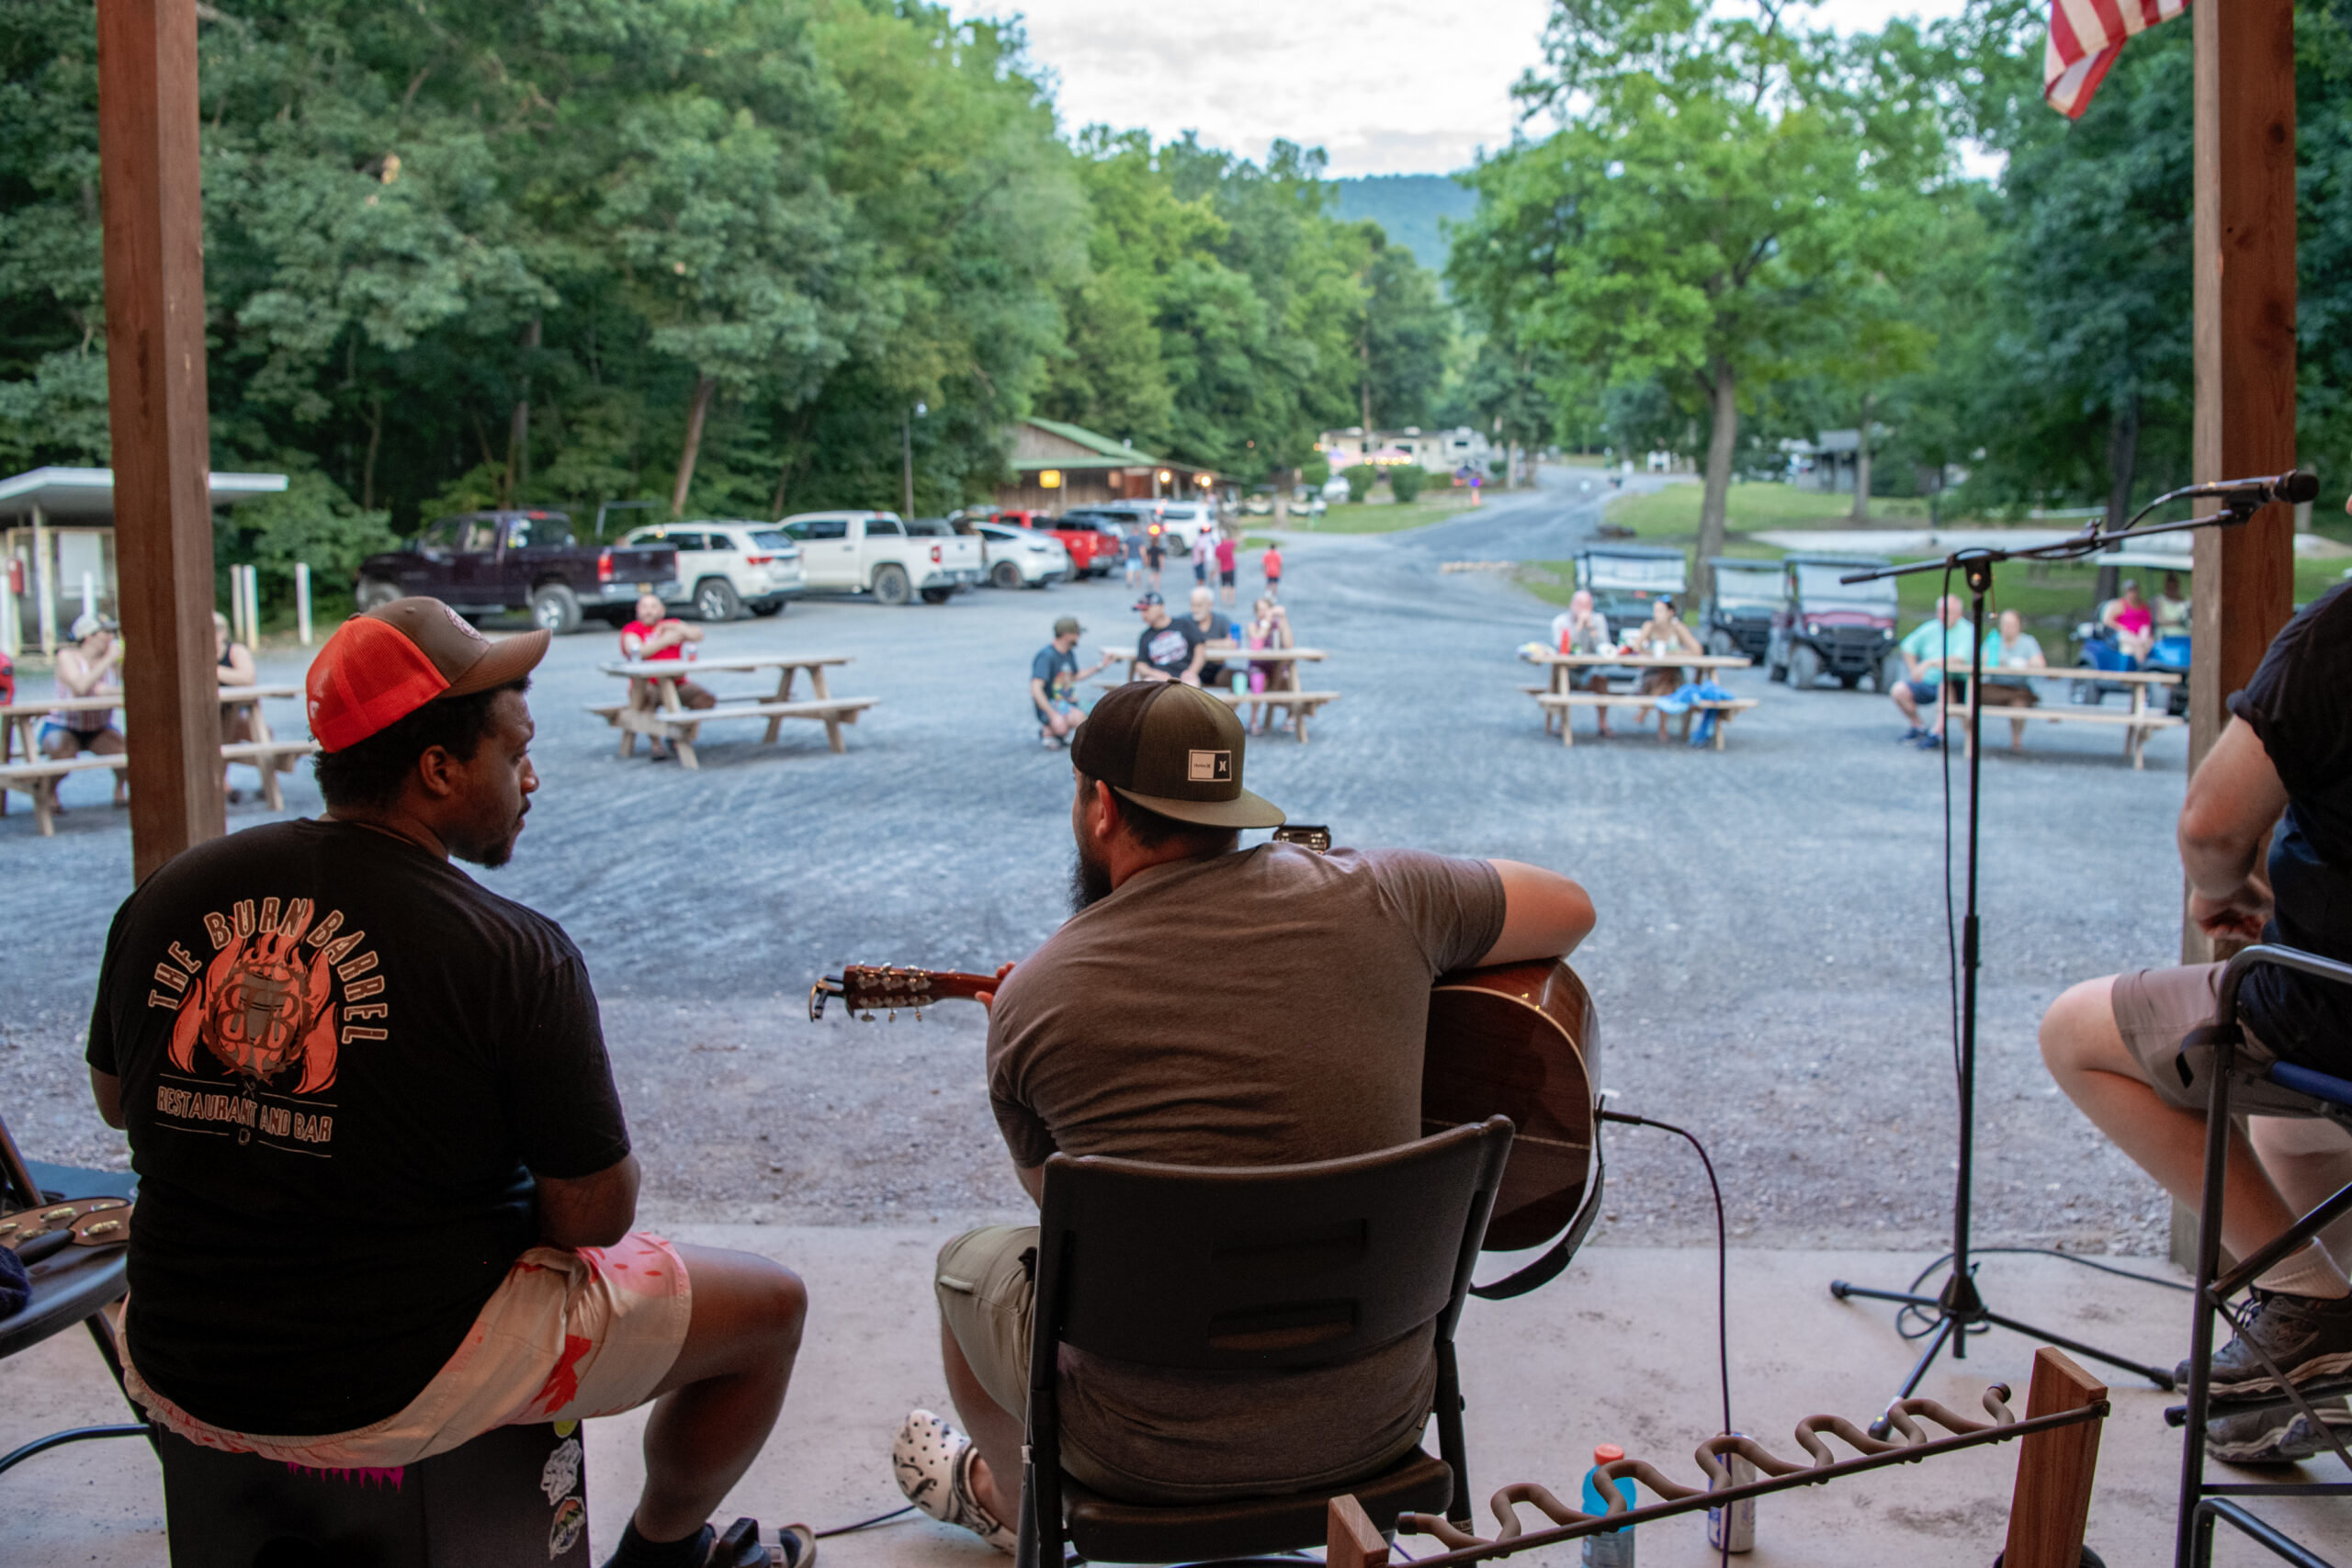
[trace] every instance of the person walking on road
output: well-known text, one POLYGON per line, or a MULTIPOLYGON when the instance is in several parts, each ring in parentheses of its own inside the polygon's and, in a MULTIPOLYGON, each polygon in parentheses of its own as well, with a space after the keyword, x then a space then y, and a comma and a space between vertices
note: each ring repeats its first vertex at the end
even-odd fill
POLYGON ((1268 598, 1278 600, 1284 562, 1278 544, 1269 544, 1261 557, 1261 569, 1264 575, 1265 593, 1268 598))
POLYGON ((1236 544, 1230 536, 1220 532, 1215 548, 1215 557, 1222 602, 1228 609, 1237 604, 1236 578, 1236 544))
POLYGON ((1129 527, 1123 533, 1122 548, 1125 563, 1126 587, 1132 591, 1140 586, 1143 565, 1143 535, 1139 529, 1129 527))

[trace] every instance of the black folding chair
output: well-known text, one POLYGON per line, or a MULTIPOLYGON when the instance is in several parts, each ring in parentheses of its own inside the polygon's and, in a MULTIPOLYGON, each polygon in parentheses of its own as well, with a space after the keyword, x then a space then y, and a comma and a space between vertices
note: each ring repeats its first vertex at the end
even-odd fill
POLYGON ((1408 1145, 1351 1158, 1283 1167, 1182 1168, 1125 1159, 1053 1156, 1045 1166, 1018 1565, 1061 1567, 1066 1540, 1088 1560, 1159 1563, 1287 1551, 1323 1542, 1329 1497, 1351 1492, 1385 1528, 1406 1511, 1469 1517, 1461 1396, 1453 1339, 1512 1136, 1510 1120, 1499 1115, 1408 1145), (1434 1402, 1442 1460, 1415 1449, 1379 1473, 1318 1491, 1169 1506, 1102 1497, 1062 1474, 1056 1371, 1060 1346, 1140 1366, 1208 1371, 1286 1370, 1340 1363, 1431 1326, 1438 1373, 1434 1402))
MULTIPOLYGON (((2214 1524, 2225 1521, 2285 1561, 2310 1568, 2329 1568, 2330 1562, 2232 1499, 2267 1495, 2352 1496, 2352 1483, 2282 1483, 2209 1482, 2204 1472, 2215 1314, 2227 1315, 2226 1301, 2343 1214, 2352 1212, 2352 1184, 2336 1192, 2225 1275, 2220 1273, 2221 1225, 2233 1097, 2240 1098, 2239 1112, 2324 1117, 2352 1129, 2352 1082, 2285 1063, 2240 1065, 2239 989, 2246 972, 2263 964, 2352 987, 2352 965, 2281 946, 2256 945, 2240 951, 2223 969, 2214 1022, 2185 1041, 2191 1057, 2211 1046, 2206 1145, 2194 1289, 2195 1302, 2177 1530, 2176 1568, 2207 1568, 2212 1557, 2214 1524)), ((2343 1392, 2333 1379, 2326 1385, 2290 1391, 2274 1400, 2227 1404, 2231 1412, 2295 1407, 2320 1430, 2327 1430, 2309 1402, 2343 1392)), ((2339 1441, 2337 1454, 2351 1467, 2352 1457, 2339 1441)), ((2186 1061, 2181 1064, 2184 1080, 2193 1081, 2186 1061)))
MULTIPOLYGON (((123 1375, 104 1309, 127 1292, 126 1248, 71 1246, 29 1266, 31 1295, 20 1311, 0 1319, 0 1360, 8 1358, 78 1323, 85 1324, 119 1390, 123 1375)), ((112 1172, 27 1162, 0 1121, 0 1217, 76 1198, 134 1195, 136 1177, 128 1172, 112 1172)), ((141 1423, 70 1428, 33 1440, 0 1457, 0 1473, 50 1449, 94 1438, 150 1436, 150 1427, 141 1423)))

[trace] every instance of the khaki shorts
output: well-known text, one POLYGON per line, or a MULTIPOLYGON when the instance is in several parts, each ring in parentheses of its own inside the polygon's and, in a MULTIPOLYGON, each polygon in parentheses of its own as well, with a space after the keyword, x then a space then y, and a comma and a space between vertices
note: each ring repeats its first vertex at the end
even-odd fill
MULTIPOLYGON (((2209 1105, 2211 1046, 2184 1043, 2184 1037, 2214 1021, 2222 963, 2122 973, 2114 978, 2110 994, 2111 1011, 2123 1042, 2159 1098, 2176 1108, 2202 1113, 2209 1105)), ((2306 1098, 2262 1084, 2233 1086, 2230 1103, 2233 1114, 2302 1117, 2314 1115, 2306 1098)), ((2256 1070, 2276 1060, 2276 1054, 2247 1029, 2237 1055, 2244 1066, 2256 1070)))
POLYGON ((617 1413, 646 1403, 674 1365, 691 1318, 691 1286, 679 1256, 666 1239, 632 1232, 611 1248, 533 1247, 519 1257, 455 1353, 427 1386, 400 1412, 368 1427, 329 1435, 276 1437, 229 1431, 199 1421, 147 1385, 124 1355, 125 1391, 159 1424, 198 1445, 319 1469, 398 1468, 451 1450, 501 1426, 573 1421, 617 1413))
POLYGON ((2027 706, 2039 705, 2039 696, 2031 688, 2021 685, 2007 684, 1988 679, 1981 689, 1981 701, 1985 707, 2027 706))

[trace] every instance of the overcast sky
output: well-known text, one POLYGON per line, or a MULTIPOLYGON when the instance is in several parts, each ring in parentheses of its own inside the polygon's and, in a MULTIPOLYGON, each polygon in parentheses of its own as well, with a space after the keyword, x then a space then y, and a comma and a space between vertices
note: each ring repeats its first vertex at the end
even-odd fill
MULTIPOLYGON (((1035 58, 1058 76, 1057 99, 1068 129, 1100 122, 1122 128, 1145 126, 1160 141, 1194 129, 1208 142, 1260 159, 1277 136, 1328 150, 1334 175, 1449 172, 1469 164, 1478 148, 1507 142, 1513 118, 1509 89, 1521 72, 1537 62, 1548 0, 1346 0, 1345 4, 1261 0, 958 0, 961 14, 1023 14, 1035 58)), ((1812 14, 1841 28, 1873 28, 1896 15, 1938 17, 1957 12, 1960 0, 1828 0, 1812 14)))

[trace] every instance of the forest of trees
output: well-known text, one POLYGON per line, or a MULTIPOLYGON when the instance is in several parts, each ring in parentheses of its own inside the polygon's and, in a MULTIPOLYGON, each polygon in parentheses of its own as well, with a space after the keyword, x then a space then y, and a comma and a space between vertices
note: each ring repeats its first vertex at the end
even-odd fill
MULTIPOLYGON (((1313 467, 1314 433, 1331 426, 1475 423, 1503 442, 1690 454, 1707 476, 1701 553, 1721 539, 1729 479, 1778 469, 1782 438, 1860 427, 1879 493, 1919 493, 1964 472, 1954 507, 2129 503, 2186 476, 2190 413, 2190 28, 2160 26, 2132 43, 2079 122, 2041 102, 2045 0, 1976 0, 1951 22, 1836 36, 1773 0, 1556 0, 1517 134, 1462 176, 1472 215, 1447 227, 1446 286, 1372 221, 1347 221, 1318 151, 1285 141, 1261 162, 1131 130, 1065 127, 1016 25, 962 20, 927 0, 222 1, 199 7, 212 431, 218 466, 288 471, 290 491, 222 520, 221 559, 334 569, 432 513, 466 506, 642 498, 688 513, 763 516, 822 505, 896 503, 901 428, 911 433, 920 512, 985 498, 1002 477, 1010 422, 1042 413, 1253 481, 1313 467)), ((107 458, 92 8, 87 0, 10 0, 0 21, 0 470, 107 458)), ((2303 456, 2325 470, 2352 453, 2352 32, 2334 0, 2299 7, 2303 456)))
MULTIPOLYGON (((503 502, 572 505, 641 496, 691 514, 762 516, 829 504, 897 504, 901 422, 911 423, 919 511, 985 498, 1003 473, 1007 424, 1029 412, 1072 420, 1177 459, 1250 478, 1308 464, 1316 431, 1361 417, 1413 423, 1435 405, 1454 330, 1434 278, 1371 224, 1340 220, 1319 153, 1280 143, 1260 165, 1195 143, 1094 128, 1066 135, 1018 31, 912 0, 227 0, 198 9, 210 387, 215 465, 288 471, 290 491, 221 518, 221 560, 336 568, 434 512, 503 502)), ((0 467, 107 461, 92 6, 85 0, 11 0, 0 16, 0 467)))

